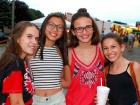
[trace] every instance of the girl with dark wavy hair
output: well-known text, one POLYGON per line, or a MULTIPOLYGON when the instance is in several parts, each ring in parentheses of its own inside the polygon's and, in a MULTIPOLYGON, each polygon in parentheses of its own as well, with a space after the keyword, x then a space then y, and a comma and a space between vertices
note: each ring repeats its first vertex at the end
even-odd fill
POLYGON ((61 75, 64 69, 64 65, 67 63, 65 59, 67 58, 66 55, 67 54, 66 49, 66 36, 67 38, 66 31, 66 25, 64 15, 58 12, 59 13, 52 13, 47 16, 43 23, 41 27, 40 34, 41 35, 39 41, 39 49, 37 52, 36 56, 32 59, 30 63, 33 75, 35 88, 35 93, 33 99, 33 105, 65 105, 65 97, 62 89, 63 85, 63 84, 61 81, 61 75))

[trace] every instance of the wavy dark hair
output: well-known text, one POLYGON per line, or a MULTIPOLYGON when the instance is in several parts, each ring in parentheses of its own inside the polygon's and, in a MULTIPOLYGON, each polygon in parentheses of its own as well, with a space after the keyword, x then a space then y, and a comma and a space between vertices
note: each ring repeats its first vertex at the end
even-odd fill
POLYGON ((66 45, 67 41, 67 34, 66 29, 67 27, 66 26, 65 17, 62 13, 58 12, 53 12, 55 13, 50 13, 45 19, 42 24, 40 31, 39 45, 40 53, 40 58, 42 61, 43 57, 43 52, 46 40, 46 34, 45 36, 46 32, 45 34, 46 27, 48 23, 48 22, 52 17, 56 17, 61 19, 63 21, 64 25, 64 29, 62 37, 55 42, 55 44, 60 50, 63 58, 64 64, 64 65, 67 64, 67 43, 66 45))
POLYGON ((33 26, 37 28, 36 29, 40 30, 39 29, 37 26, 37 25, 34 24, 28 21, 21 21, 19 22, 18 22, 12 31, 9 36, 9 38, 6 49, 5 50, 0 59, 0 70, 4 69, 6 67, 11 64, 15 63, 16 61, 20 56, 22 50, 20 46, 17 42, 17 38, 18 40, 22 35, 24 31, 25 31, 27 27, 31 27, 33 26))
POLYGON ((91 43, 92 45, 96 45, 100 42, 99 31, 95 21, 90 15, 87 11, 87 9, 85 8, 81 8, 76 12, 78 13, 75 13, 72 17, 70 29, 69 33, 70 37, 70 40, 69 47, 77 47, 79 44, 79 42, 76 36, 74 35, 73 35, 72 31, 73 31, 75 27, 74 26, 74 22, 78 19, 82 17, 84 17, 88 18, 92 20, 92 24, 94 31, 92 37, 91 41, 92 39, 91 43))

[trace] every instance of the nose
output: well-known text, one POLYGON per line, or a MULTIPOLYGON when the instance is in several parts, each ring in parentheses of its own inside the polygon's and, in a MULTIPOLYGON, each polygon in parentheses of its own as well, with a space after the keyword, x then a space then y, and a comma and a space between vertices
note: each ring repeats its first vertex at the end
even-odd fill
POLYGON ((110 53, 112 52, 111 48, 108 48, 107 52, 108 50, 108 53, 110 53))
POLYGON ((83 28, 83 33, 86 33, 87 32, 85 28, 83 28))
POLYGON ((58 27, 56 25, 53 29, 54 31, 58 31, 58 27))
POLYGON ((39 44, 38 40, 36 39, 38 38, 33 38, 32 43, 36 46, 40 45, 39 44))

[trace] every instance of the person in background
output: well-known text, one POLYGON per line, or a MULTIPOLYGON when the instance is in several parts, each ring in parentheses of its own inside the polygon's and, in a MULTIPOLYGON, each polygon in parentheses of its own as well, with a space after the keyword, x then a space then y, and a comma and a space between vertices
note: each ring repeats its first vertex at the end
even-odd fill
POLYGON ((140 34, 138 34, 137 36, 138 42, 139 47, 140 45, 140 34))
POLYGON ((64 80, 63 78, 63 82, 61 85, 61 75, 64 69, 64 65, 67 63, 65 59, 67 58, 66 55, 66 44, 65 44, 67 36, 66 33, 66 25, 64 17, 61 13, 57 12, 55 13, 50 13, 46 18, 42 24, 40 31, 39 46, 39 48, 35 56, 31 59, 30 64, 33 76, 35 88, 35 92, 33 98, 33 105, 65 105, 65 98, 64 93, 62 88, 63 86, 64 80))
POLYGON ((128 36, 128 50, 131 51, 133 50, 135 39, 135 35, 133 33, 129 33, 128 36))
POLYGON ((0 59, 0 73, 1 77, 0 78, 3 78, 2 81, 0 93, 0 105, 30 105, 32 104, 32 100, 33 88, 31 80, 30 71, 29 72, 27 61, 26 63, 28 56, 29 56, 33 55, 37 49, 38 45, 39 34, 39 30, 37 26, 34 24, 27 21, 22 21, 18 23, 17 23, 10 36, 7 47, 6 48, 0 59))
POLYGON ((128 32, 124 33, 123 41, 127 49, 128 47, 128 33, 126 33, 128 32))
POLYGON ((94 99, 96 95, 96 90, 97 86, 101 85, 101 78, 104 83, 104 75, 102 71, 104 66, 104 58, 101 51, 100 40, 99 36, 99 32, 97 26, 95 22, 88 12, 87 12, 86 8, 80 8, 72 17, 72 19, 70 29, 70 37, 71 37, 70 41, 70 45, 68 51, 68 56, 70 72, 67 69, 67 72, 71 74, 70 75, 71 82, 68 88, 68 90, 66 94, 66 105, 94 105, 94 99))
POLYGON ((132 75, 130 72, 130 64, 133 62, 134 74, 135 72, 137 87, 138 85, 138 91, 140 95, 140 65, 138 62, 134 61, 131 61, 123 57, 123 53, 125 49, 125 46, 122 39, 116 34, 112 33, 108 33, 102 38, 102 42, 101 40, 104 55, 106 58, 110 63, 105 67, 106 81, 107 85, 110 89, 109 100, 109 104, 112 105, 138 105, 137 103, 137 99, 136 90, 132 80, 132 75))

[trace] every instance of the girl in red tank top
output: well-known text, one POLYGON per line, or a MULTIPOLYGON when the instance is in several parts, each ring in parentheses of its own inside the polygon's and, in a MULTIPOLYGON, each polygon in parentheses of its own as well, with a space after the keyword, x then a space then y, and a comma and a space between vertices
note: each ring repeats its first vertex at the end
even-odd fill
POLYGON ((100 45, 99 32, 97 27, 94 21, 87 11, 87 10, 83 8, 84 9, 79 9, 78 12, 73 15, 71 23, 70 34, 71 35, 70 46, 68 53, 69 57, 69 62, 71 82, 67 92, 66 95, 66 104, 69 105, 95 105, 94 100, 96 93, 96 87, 101 84, 100 81, 101 77, 103 81, 102 85, 103 83, 104 85, 104 76, 102 71, 104 64, 104 60, 100 49, 100 45))

